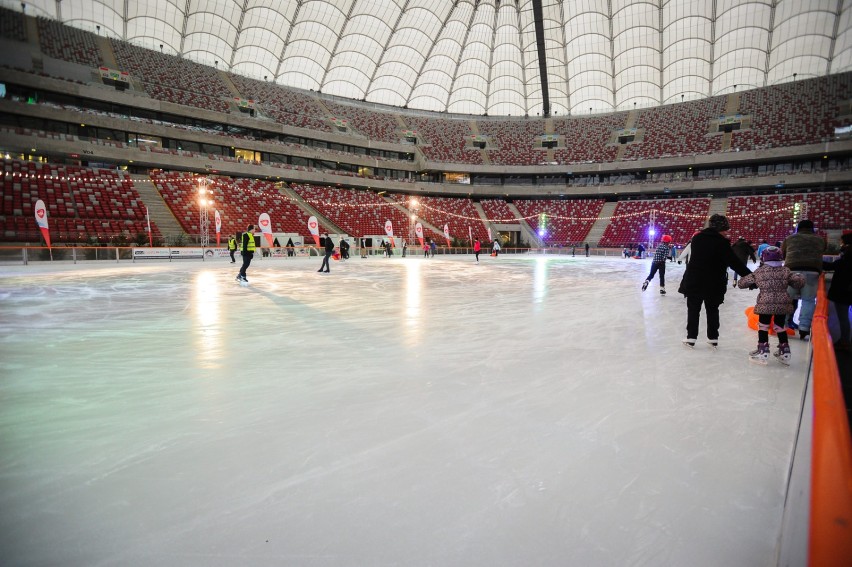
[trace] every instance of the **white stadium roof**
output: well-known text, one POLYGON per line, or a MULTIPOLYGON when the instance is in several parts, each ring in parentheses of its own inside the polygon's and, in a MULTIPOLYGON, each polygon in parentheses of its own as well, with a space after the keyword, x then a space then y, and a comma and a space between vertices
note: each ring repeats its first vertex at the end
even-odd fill
MULTIPOLYGON (((26 14, 58 19, 66 24, 130 42, 192 60, 243 75, 353 99, 417 109, 469 114, 514 115, 543 113, 546 98, 552 114, 602 112, 666 104, 845 71, 852 69, 852 2, 846 0, 128 0, 27 0, 26 14)), ((1 4, 20 11, 21 3, 3 0, 1 4)))

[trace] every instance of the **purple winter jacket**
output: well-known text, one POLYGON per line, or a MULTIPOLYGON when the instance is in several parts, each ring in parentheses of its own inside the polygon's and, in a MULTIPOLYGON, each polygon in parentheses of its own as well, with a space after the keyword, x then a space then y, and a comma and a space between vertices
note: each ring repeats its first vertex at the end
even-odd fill
POLYGON ((754 310, 755 314, 790 314, 794 312, 792 301, 787 291, 788 285, 800 290, 805 284, 805 279, 802 274, 794 273, 788 268, 784 266, 771 266, 764 264, 748 275, 740 278, 738 284, 738 288, 747 288, 755 284, 760 290, 754 310))

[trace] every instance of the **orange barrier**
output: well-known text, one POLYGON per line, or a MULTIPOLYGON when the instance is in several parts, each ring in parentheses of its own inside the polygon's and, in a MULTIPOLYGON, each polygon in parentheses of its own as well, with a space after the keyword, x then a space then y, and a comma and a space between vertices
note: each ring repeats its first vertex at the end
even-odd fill
POLYGON ((836 566, 848 566, 852 560, 852 442, 836 359, 827 322, 828 304, 824 275, 819 282, 817 306, 812 324, 811 335, 813 355, 813 435, 811 465, 810 531, 809 538, 809 565, 813 567, 836 566))

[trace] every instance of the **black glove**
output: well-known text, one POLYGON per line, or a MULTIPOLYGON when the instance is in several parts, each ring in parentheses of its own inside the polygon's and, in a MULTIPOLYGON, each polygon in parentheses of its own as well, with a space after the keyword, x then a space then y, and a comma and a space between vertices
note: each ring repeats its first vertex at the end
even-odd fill
POLYGON ((758 289, 758 286, 755 284, 753 284, 748 287, 749 290, 753 290, 758 289))

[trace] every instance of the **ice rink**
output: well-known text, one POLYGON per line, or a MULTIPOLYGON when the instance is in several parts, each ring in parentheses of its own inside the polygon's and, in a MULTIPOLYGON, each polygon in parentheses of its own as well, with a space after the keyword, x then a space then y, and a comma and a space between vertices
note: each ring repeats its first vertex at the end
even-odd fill
POLYGON ((249 271, 250 288, 233 282, 237 269, 226 261, 0 266, 0 561, 1 565, 122 566, 392 566, 770 566, 775 562, 789 472, 807 374, 808 343, 792 339, 792 366, 752 364, 747 359, 757 340, 743 313, 758 292, 729 289, 721 311, 721 348, 713 352, 702 335, 694 351, 684 348, 686 304, 676 291, 684 266, 667 263, 668 295, 660 297, 656 280, 644 294, 640 289, 651 263, 621 258, 485 255, 477 266, 471 256, 360 259, 332 263, 330 274, 317 274, 320 259, 256 259, 249 271))

